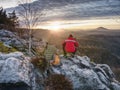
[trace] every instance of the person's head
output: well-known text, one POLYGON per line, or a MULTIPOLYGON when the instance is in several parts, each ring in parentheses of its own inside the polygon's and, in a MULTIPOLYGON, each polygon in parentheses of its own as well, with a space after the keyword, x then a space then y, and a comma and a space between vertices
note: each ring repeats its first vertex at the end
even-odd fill
POLYGON ((69 37, 73 37, 72 33, 71 35, 70 33, 69 37))

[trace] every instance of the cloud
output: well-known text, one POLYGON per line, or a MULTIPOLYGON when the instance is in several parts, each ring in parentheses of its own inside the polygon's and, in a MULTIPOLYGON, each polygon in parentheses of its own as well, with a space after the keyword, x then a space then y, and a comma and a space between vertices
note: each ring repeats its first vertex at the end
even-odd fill
POLYGON ((98 1, 94 0, 95 1, 91 0, 82 0, 85 2, 80 3, 82 2, 71 4, 72 3, 65 5, 60 5, 62 6, 51 8, 53 9, 49 11, 49 10, 45 12, 48 12, 48 16, 49 20, 50 18, 54 19, 55 17, 55 19, 59 18, 64 19, 76 19, 74 18, 78 19, 85 18, 100 17, 115 16, 119 16, 120 14, 120 0, 115 0, 117 1, 112 0, 108 2, 108 0, 102 0, 98 1), (87 2, 88 1, 90 2, 87 2))
MULTIPOLYGON (((2 6, 4 8, 9 8, 18 6, 19 2, 20 1, 25 1, 27 0, 0 0, 0 6, 2 6)), ((32 2, 37 0, 31 0, 32 2)))
POLYGON ((9 0, 11 1, 7 0, 0 0, 0 6, 4 7, 2 8, 7 8, 15 6, 17 6, 17 1, 19 0, 9 0))
POLYGON ((43 20, 56 20, 60 19, 69 20, 76 19, 74 20, 85 19, 97 18, 97 17, 101 18, 105 17, 106 18, 113 16, 112 17, 120 16, 120 0, 37 0, 30 4, 34 6, 39 4, 40 11, 41 13, 41 7, 47 8, 45 10, 45 12, 46 14, 44 18, 46 18, 43 20))

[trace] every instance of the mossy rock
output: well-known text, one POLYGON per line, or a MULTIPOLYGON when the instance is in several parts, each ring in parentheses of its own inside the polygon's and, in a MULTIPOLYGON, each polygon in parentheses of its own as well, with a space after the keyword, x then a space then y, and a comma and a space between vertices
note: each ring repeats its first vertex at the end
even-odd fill
POLYGON ((18 51, 14 48, 5 46, 4 45, 1 41, 0 44, 0 52, 4 53, 8 53, 18 51))

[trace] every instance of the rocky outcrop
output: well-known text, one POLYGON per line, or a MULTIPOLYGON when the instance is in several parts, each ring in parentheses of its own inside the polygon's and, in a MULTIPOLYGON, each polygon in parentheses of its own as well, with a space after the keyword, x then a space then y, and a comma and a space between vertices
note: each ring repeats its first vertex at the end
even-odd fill
POLYGON ((31 63, 29 62, 29 58, 25 57, 22 53, 18 52, 14 52, 16 53, 4 54, 0 54, 0 90, 41 90, 43 89, 42 84, 43 78, 39 71, 35 71, 38 69, 35 69, 31 63), (39 80, 39 85, 38 83, 39 80))
POLYGON ((66 76, 70 81, 72 81, 74 89, 75 90, 120 90, 120 84, 119 82, 115 80, 114 74, 108 65, 104 64, 96 64, 92 62, 89 61, 91 60, 87 57, 85 56, 83 57, 77 56, 73 58, 64 59, 66 58, 61 57, 61 64, 59 66, 55 66, 51 67, 51 72, 56 74, 62 74, 66 76))
MULTIPOLYGON (((22 52, 25 52, 27 55, 28 51, 28 45, 29 41, 28 38, 28 34, 26 38, 27 39, 20 38, 17 34, 17 33, 2 29, 0 31, 0 42, 1 42, 7 47, 12 48, 12 47, 17 49, 18 50, 22 52)), ((46 45, 46 42, 43 40, 42 39, 40 40, 33 38, 32 39, 32 47, 35 49, 40 50, 38 51, 42 52, 46 45)), ((32 53, 35 54, 34 50, 32 50, 32 53)))
MULTIPOLYGON (((120 84, 115 78, 114 74, 108 65, 104 64, 96 64, 92 62, 91 62, 89 58, 85 56, 84 57, 76 56, 74 58, 70 57, 69 58, 65 58, 62 56, 60 57, 61 61, 60 64, 56 66, 51 66, 49 70, 49 74, 60 74, 65 75, 65 77, 71 81, 73 85, 74 90, 120 90, 120 84)), ((31 64, 29 60, 30 60, 29 57, 24 56, 21 52, 13 52, 15 53, 4 54, 0 53, 0 90, 44 90, 45 86, 45 84, 44 82, 48 76, 47 72, 43 73, 41 73, 39 69, 36 68, 31 64)))
MULTIPOLYGON (((14 35, 16 34, 12 32, 7 30, 2 29, 1 31, 0 29, 0 41, 4 43, 5 45, 19 47, 19 48, 24 46, 22 44, 21 41, 20 43, 21 39, 16 35, 14 35)), ((24 40, 22 40, 22 41, 23 41, 24 40)))

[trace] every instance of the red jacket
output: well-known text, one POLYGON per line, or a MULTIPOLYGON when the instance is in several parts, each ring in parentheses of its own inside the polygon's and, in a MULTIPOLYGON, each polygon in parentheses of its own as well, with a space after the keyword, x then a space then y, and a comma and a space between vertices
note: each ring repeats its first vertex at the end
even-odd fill
POLYGON ((75 52, 76 48, 77 46, 78 48, 78 42, 72 37, 70 37, 64 41, 63 45, 64 49, 66 52, 71 52, 69 53, 75 52))

